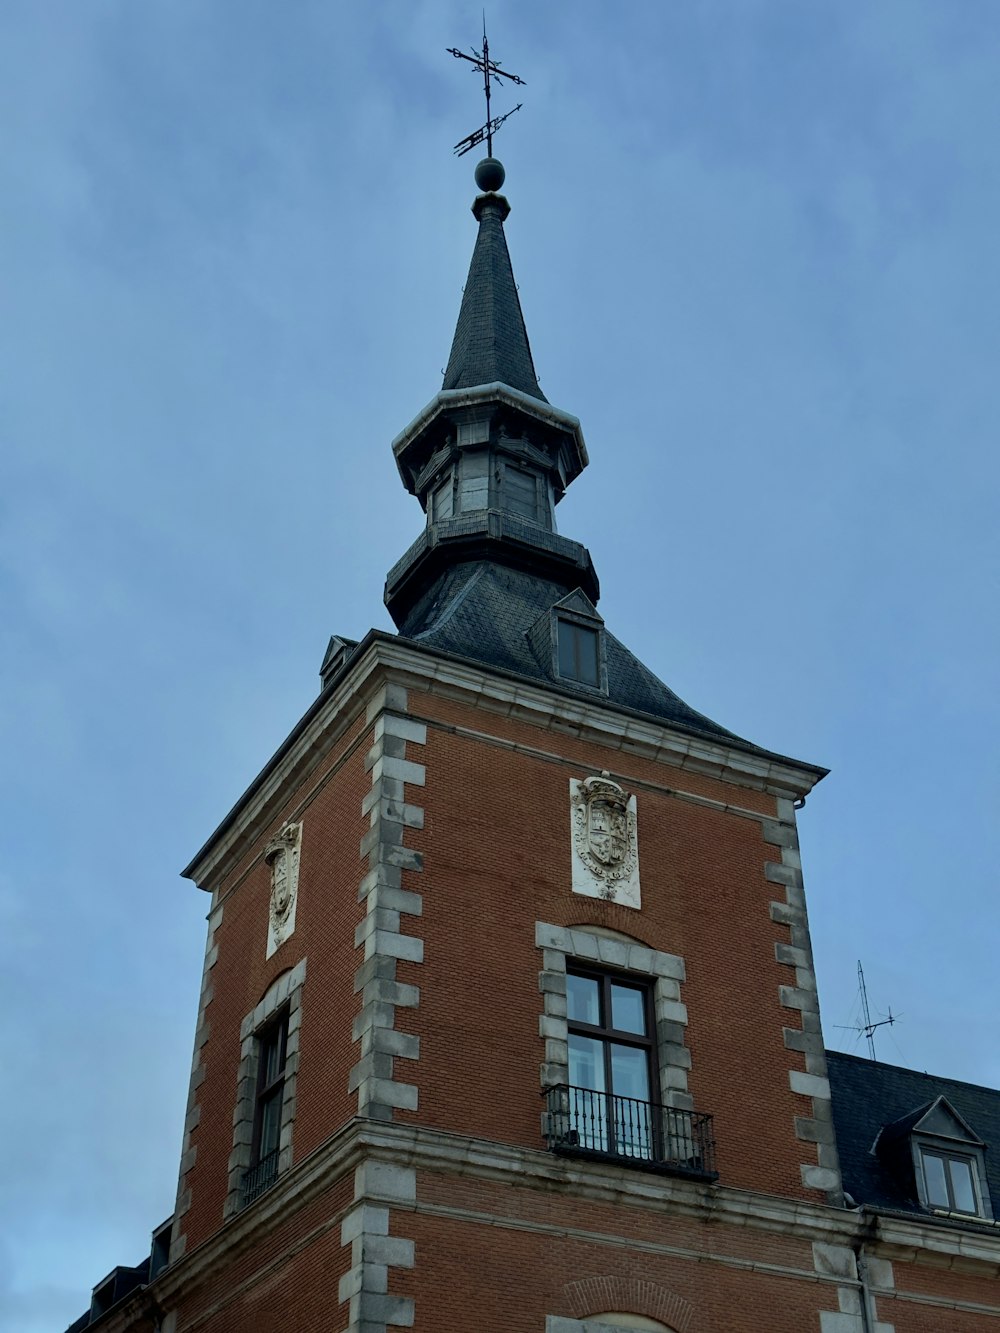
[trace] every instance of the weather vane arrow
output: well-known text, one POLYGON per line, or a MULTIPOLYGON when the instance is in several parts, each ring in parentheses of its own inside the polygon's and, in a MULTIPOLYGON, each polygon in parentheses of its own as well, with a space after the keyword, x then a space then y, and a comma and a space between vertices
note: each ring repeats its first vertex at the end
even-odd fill
POLYGON ((483 74, 486 111, 486 120, 484 124, 458 142, 453 150, 456 155, 461 156, 485 140, 489 157, 493 156, 492 141, 493 135, 510 115, 521 109, 521 103, 502 115, 493 117, 491 113, 491 86, 493 82, 501 85, 506 81, 523 86, 525 81, 517 75, 501 67, 500 63, 490 59, 484 16, 483 27, 482 51, 472 48, 472 55, 455 48, 447 48, 448 52, 456 58, 469 62, 475 70, 483 74))

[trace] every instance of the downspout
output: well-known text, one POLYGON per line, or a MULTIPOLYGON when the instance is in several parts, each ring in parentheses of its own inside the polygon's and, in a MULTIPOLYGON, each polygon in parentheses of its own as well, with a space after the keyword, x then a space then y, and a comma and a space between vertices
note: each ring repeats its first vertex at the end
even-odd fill
POLYGON ((878 1323, 874 1297, 870 1287, 865 1247, 874 1226, 874 1218, 869 1218, 864 1226, 861 1234, 854 1244, 854 1250, 858 1277, 860 1284, 862 1333, 876 1333, 878 1323))

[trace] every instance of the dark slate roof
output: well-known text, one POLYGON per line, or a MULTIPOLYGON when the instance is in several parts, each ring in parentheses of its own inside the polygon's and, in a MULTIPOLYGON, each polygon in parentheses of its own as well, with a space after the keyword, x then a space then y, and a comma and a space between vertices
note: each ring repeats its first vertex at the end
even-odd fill
POLYGON ((941 1095, 986 1144, 985 1159, 989 1189, 995 1211, 1000 1203, 1000 1091, 895 1066, 839 1052, 827 1051, 834 1125, 845 1189, 857 1204, 910 1212, 923 1212, 913 1192, 913 1182, 892 1171, 891 1166, 871 1152, 879 1133, 890 1124, 898 1128, 920 1118, 913 1113, 925 1109, 941 1095))
MULTIPOLYGON (((590 701, 604 697, 583 686, 577 686, 554 675, 550 652, 531 646, 541 640, 529 632, 571 589, 538 576, 489 561, 461 563, 448 570, 415 606, 401 628, 401 637, 430 648, 538 681, 590 701)), ((612 635, 606 632, 608 702, 758 753, 764 752, 688 706, 612 635)))
POLYGON ((479 219, 479 231, 471 262, 451 351, 442 386, 446 391, 500 382, 547 402, 538 385, 502 223, 510 208, 501 195, 487 194, 477 199, 473 210, 479 219))

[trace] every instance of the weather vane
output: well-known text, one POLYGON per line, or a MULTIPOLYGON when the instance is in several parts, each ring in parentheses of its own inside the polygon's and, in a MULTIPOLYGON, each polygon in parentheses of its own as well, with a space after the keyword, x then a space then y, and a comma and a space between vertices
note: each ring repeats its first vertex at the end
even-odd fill
POLYGON ((482 46, 481 52, 472 47, 472 55, 455 48, 446 49, 455 57, 468 61, 475 70, 483 74, 486 109, 486 123, 454 145, 454 153, 460 157, 486 139, 488 156, 493 157, 492 142, 493 135, 510 115, 522 108, 520 103, 502 116, 491 117, 491 83, 503 84, 504 80, 523 86, 525 81, 515 74, 501 68, 499 62, 490 60, 484 14, 482 46))

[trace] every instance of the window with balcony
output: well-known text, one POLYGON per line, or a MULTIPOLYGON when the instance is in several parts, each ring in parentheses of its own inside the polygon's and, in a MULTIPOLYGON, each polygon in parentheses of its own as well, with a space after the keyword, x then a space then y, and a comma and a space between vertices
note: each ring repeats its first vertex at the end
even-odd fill
POLYGON ((648 1158, 653 1152, 651 1108, 652 1021, 649 989, 599 972, 567 971, 567 1000, 569 1044, 569 1078, 574 1125, 580 1146, 630 1157, 648 1158))
POLYGON ((573 966, 567 968, 568 1083, 547 1088, 545 1094, 548 1112, 548 1146, 554 1150, 701 1176, 714 1176, 714 1145, 711 1134, 711 1118, 680 1107, 662 1105, 653 1096, 656 1078, 652 987, 636 978, 573 966))
POLYGON ((564 927, 536 921, 534 942, 544 953, 538 985, 544 1002, 540 1028, 545 1037, 542 1132, 550 1151, 705 1179, 716 1179, 712 1115, 695 1111, 686 1083, 691 1060, 683 1039, 688 1014, 681 1000, 684 961, 623 934, 596 926, 564 927))
POLYGON ((257 1036, 258 1058, 251 1165, 244 1174, 242 1188, 244 1205, 251 1202, 273 1184, 277 1177, 284 1094, 289 1011, 285 1010, 257 1036))
POLYGON ((224 1217, 228 1218, 250 1204, 279 1180, 292 1164, 302 998, 306 972, 306 958, 301 958, 298 963, 275 979, 254 1008, 244 1017, 240 1026, 240 1056, 224 1217))

